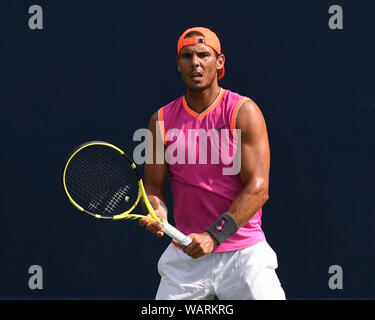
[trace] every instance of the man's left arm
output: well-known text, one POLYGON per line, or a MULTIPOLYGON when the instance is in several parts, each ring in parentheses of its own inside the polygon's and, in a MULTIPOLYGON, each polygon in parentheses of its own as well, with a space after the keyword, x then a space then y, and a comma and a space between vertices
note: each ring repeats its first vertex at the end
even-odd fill
POLYGON ((244 184, 244 189, 234 201, 228 210, 228 212, 235 220, 239 228, 246 224, 265 203, 268 199, 270 160, 270 153, 268 137, 265 120, 258 106, 252 101, 246 101, 239 112, 237 120, 238 127, 241 131, 241 166, 240 175, 241 179, 244 184))
MULTIPOLYGON (((240 131, 241 137, 241 163, 240 176, 245 188, 232 203, 227 212, 227 219, 231 219, 236 228, 240 228, 247 223, 264 204, 268 199, 269 176, 270 162, 270 154, 268 137, 265 120, 258 106, 251 100, 245 102, 239 111, 237 118, 237 127, 240 131)), ((218 245, 218 241, 208 231, 201 234, 194 233, 189 235, 193 240, 190 246, 184 249, 184 252, 194 258, 199 258, 199 257, 212 252, 213 248, 218 245)))

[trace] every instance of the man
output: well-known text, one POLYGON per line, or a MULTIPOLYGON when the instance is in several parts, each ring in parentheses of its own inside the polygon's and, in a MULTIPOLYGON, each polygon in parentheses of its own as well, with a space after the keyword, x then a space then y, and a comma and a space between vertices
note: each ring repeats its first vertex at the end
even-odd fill
MULTIPOLYGON (((212 299, 216 296, 220 299, 285 299, 285 295, 275 272, 278 258, 266 241, 261 225, 262 207, 268 198, 270 157, 267 130, 262 113, 252 100, 220 87, 218 82, 225 74, 225 57, 222 53, 219 38, 208 28, 197 27, 186 30, 178 40, 177 68, 186 87, 186 94, 158 110, 151 118, 149 128, 153 135, 153 162, 145 165, 145 189, 156 211, 163 219, 167 220, 167 211, 163 194, 166 175, 170 178, 174 202, 174 216, 177 228, 192 238, 192 243, 183 249, 174 239, 161 257, 158 264, 161 280, 156 299, 212 299), (232 152, 230 156, 222 156, 225 147, 224 140, 232 152), (200 140, 199 133, 208 132, 206 145, 200 140), (161 153, 168 161, 160 161, 160 142, 163 146, 161 153), (240 169, 235 171, 236 159, 240 161, 240 169), (202 153, 206 162, 200 163, 202 153), (182 152, 182 156, 176 156, 176 152, 182 152)), ((164 235, 160 224, 143 219, 139 224, 158 236, 164 235)))

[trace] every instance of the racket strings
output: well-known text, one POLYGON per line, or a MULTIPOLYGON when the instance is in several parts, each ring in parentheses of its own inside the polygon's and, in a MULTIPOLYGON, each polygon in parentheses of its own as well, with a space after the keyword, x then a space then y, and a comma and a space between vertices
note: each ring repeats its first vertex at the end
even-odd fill
POLYGON ((124 182, 118 182, 116 178, 109 180, 105 170, 100 175, 100 168, 96 165, 93 171, 87 170, 80 170, 82 168, 82 164, 77 168, 82 174, 82 180, 72 179, 72 192, 81 199, 81 202, 87 203, 88 209, 96 213, 110 215, 119 205, 121 201, 125 199, 126 193, 125 191, 129 189, 129 184, 126 184, 125 187, 119 187, 119 184, 126 183, 124 178, 124 182))
POLYGON ((104 212, 109 213, 116 209, 116 208, 120 202, 125 200, 125 197, 127 193, 128 186, 124 187, 122 187, 117 191, 115 193, 111 198, 107 204, 104 210, 104 212))
POLYGON ((86 210, 93 214, 99 214, 105 216, 112 216, 129 210, 136 201, 138 193, 138 182, 130 165, 117 151, 101 146, 91 146, 80 150, 71 160, 67 168, 65 180, 67 188, 73 199, 78 203, 86 210))

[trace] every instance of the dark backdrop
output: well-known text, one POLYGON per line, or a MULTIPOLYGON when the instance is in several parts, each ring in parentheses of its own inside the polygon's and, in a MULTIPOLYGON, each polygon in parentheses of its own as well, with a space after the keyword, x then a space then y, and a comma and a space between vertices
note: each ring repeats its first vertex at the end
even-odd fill
MULTIPOLYGON (((199 25, 211 28, 219 35, 226 58, 226 74, 221 86, 251 97, 258 103, 266 119, 271 149, 270 198, 264 207, 263 225, 268 241, 278 254, 279 264, 278 274, 289 299, 309 299, 374 298, 375 280, 374 275, 374 172, 373 168, 375 136, 373 125, 375 114, 374 70, 375 6, 373 1, 220 1, 195 2, 127 1, 2 1, 1 20, 1 143, 0 297, 90 297, 153 298, 158 285, 157 260, 170 240, 156 238, 140 229, 136 223, 102 222, 80 214, 66 200, 60 184, 61 167, 66 156, 74 146, 90 139, 107 140, 131 151, 136 144, 132 139, 134 130, 146 127, 153 112, 185 92, 175 65, 177 39, 186 28, 199 25), (344 9, 344 30, 330 30, 328 8, 336 3, 344 9), (44 30, 30 30, 28 8, 35 3, 43 7, 44 30), (340 265, 343 270, 343 290, 331 290, 328 285, 330 265, 340 265), (30 290, 28 268, 36 264, 43 268, 43 290, 30 290)), ((172 203, 169 186, 165 198, 172 203)))

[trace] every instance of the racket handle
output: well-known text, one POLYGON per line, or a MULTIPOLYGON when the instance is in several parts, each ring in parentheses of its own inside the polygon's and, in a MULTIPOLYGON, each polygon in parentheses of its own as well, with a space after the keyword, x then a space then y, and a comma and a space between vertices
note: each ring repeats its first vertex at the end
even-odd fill
POLYGON ((192 242, 192 239, 188 236, 185 235, 167 222, 165 221, 164 220, 162 224, 163 228, 163 231, 169 236, 177 241, 181 246, 186 247, 192 242))

